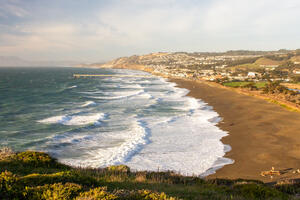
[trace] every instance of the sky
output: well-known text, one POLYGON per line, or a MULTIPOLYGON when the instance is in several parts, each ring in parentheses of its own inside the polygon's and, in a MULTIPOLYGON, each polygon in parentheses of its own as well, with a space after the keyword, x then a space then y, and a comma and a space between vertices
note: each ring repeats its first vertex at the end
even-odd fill
POLYGON ((294 0, 153 0, 0 0, 0 56, 15 56, 31 60, 70 60, 90 62, 107 61, 114 58, 125 56, 147 54, 153 52, 173 52, 180 51, 195 52, 237 50, 241 49, 254 50, 264 50, 295 49, 300 48, 300 0, 294 0))

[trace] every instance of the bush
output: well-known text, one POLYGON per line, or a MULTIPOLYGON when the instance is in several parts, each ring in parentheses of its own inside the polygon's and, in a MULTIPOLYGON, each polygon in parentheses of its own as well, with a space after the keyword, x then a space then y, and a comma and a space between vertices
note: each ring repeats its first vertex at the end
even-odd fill
POLYGON ((52 174, 31 174, 20 178, 19 182, 24 185, 34 186, 39 185, 49 184, 58 183, 56 182, 64 183, 71 182, 87 186, 91 186, 96 185, 98 183, 95 178, 88 176, 83 175, 79 173, 72 171, 63 171, 65 172, 60 172, 52 174))
POLYGON ((12 174, 11 172, 5 171, 0 174, 0 195, 1 199, 19 199, 22 195, 22 187, 17 187, 16 181, 17 183, 17 179, 16 175, 12 174))
POLYGON ((109 166, 107 169, 108 171, 115 172, 129 173, 130 172, 130 168, 128 166, 124 165, 119 165, 115 166, 109 166))
POLYGON ((48 185, 33 187, 27 187, 25 193, 24 191, 24 195, 26 199, 35 200, 50 200, 48 199, 55 200, 61 200, 72 199, 76 197, 82 190, 82 186, 72 183, 67 183, 63 184, 61 183, 57 183, 55 184, 48 185))
POLYGON ((116 196, 117 196, 117 199, 124 200, 174 200, 177 198, 169 197, 164 193, 161 193, 153 192, 149 190, 138 190, 134 191, 122 190, 116 190, 112 193, 116 196))
POLYGON ((25 164, 30 165, 36 167, 56 167, 57 163, 56 159, 53 158, 48 155, 48 154, 42 152, 24 151, 26 152, 22 152, 15 155, 14 158, 16 161, 20 161, 24 163, 25 164))
POLYGON ((247 84, 241 87, 245 88, 249 88, 251 90, 257 90, 258 89, 256 85, 254 85, 256 84, 252 82, 247 84))
POLYGON ((48 154, 40 152, 35 152, 29 151, 18 153, 14 153, 10 150, 2 150, 2 159, 0 159, 0 169, 2 169, 2 171, 6 170, 19 175, 23 175, 35 173, 52 173, 57 172, 63 170, 68 170, 72 168, 70 167, 65 165, 57 162, 57 160, 49 156, 48 154))
POLYGON ((235 185, 233 188, 236 193, 246 198, 253 199, 276 199, 274 198, 281 199, 288 199, 288 196, 273 188, 257 184, 241 184, 239 185, 235 185))
POLYGON ((289 90, 285 87, 281 85, 280 86, 280 82, 268 82, 270 83, 266 84, 263 90, 264 93, 272 93, 270 94, 277 93, 287 93, 289 90))
POLYGON ((148 190, 139 190, 136 194, 137 200, 140 199, 158 200, 162 200, 175 199, 173 198, 168 198, 166 194, 164 193, 158 193, 152 192, 148 190))
POLYGON ((125 190, 116 190, 112 192, 113 193, 108 192, 106 187, 100 187, 92 189, 90 191, 81 193, 76 199, 77 200, 93 200, 95 199, 112 200, 116 199, 121 200, 175 200, 175 198, 169 197, 164 193, 159 193, 153 192, 149 190, 139 190, 135 191, 125 190))
POLYGON ((98 199, 105 200, 112 200, 117 199, 117 196, 108 192, 106 187, 100 187, 92 189, 91 189, 87 192, 82 193, 75 199, 78 200, 94 200, 98 199))

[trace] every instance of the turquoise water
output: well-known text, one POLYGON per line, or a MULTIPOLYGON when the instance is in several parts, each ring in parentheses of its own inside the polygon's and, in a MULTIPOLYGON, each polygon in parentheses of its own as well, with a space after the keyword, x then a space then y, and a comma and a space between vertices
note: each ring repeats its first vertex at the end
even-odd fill
POLYGON ((0 146, 9 146, 18 151, 28 150, 28 149, 48 152, 62 162, 77 166, 102 167, 117 164, 126 164, 136 170, 174 170, 183 173, 205 174, 212 173, 212 169, 233 162, 223 157, 228 147, 219 141, 227 134, 215 126, 218 120, 218 114, 203 102, 186 96, 187 90, 178 88, 173 84, 164 79, 142 72, 130 70, 73 68, 0 68, 0 146), (116 77, 87 78, 73 78, 75 74, 147 75, 147 78, 139 77, 124 78, 116 77))

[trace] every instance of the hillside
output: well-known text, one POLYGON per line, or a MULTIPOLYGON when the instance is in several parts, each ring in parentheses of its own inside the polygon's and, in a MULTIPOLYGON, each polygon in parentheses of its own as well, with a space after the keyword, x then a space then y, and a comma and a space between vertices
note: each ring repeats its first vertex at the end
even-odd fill
POLYGON ((282 61, 279 61, 273 60, 263 57, 264 58, 259 58, 255 63, 255 64, 260 65, 267 65, 265 66, 270 65, 278 65, 282 64, 282 61))
POLYGON ((300 56, 295 56, 290 59, 292 62, 300 62, 300 56))
POLYGON ((69 166, 58 163, 55 159, 44 153, 30 151, 15 153, 5 147, 0 152, 0 193, 1 199, 28 199, 32 200, 37 199, 106 199, 135 200, 146 199, 150 200, 185 199, 290 199, 300 192, 300 184, 284 184, 280 183, 273 185, 267 185, 259 181, 241 180, 232 180, 218 179, 206 180, 196 177, 181 176, 172 172, 133 172, 126 166, 114 166, 102 169, 78 168, 73 168, 69 166))

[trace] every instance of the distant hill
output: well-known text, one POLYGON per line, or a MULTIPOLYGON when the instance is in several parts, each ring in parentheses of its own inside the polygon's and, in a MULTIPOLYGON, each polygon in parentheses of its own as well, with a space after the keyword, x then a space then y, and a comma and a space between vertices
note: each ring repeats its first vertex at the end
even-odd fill
POLYGON ((31 66, 35 67, 56 66, 75 66, 79 64, 79 62, 73 61, 30 61, 14 56, 0 56, 0 67, 18 67, 31 66))
POLYGON ((93 68, 97 68, 101 67, 106 63, 102 62, 104 63, 100 62, 98 63, 84 64, 78 64, 74 66, 79 67, 84 67, 93 68))
POLYGON ((1 67, 6 66, 30 66, 30 62, 22 59, 18 57, 12 56, 0 56, 0 65, 1 67))

